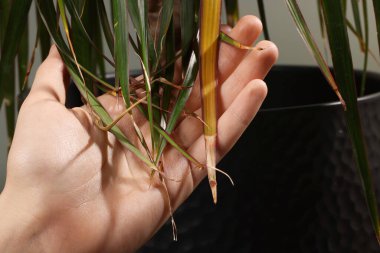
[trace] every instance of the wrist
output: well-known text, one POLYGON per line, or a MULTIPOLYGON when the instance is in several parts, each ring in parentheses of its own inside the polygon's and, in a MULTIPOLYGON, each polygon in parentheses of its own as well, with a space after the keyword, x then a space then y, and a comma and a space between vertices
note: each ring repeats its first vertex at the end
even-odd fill
POLYGON ((37 211, 38 207, 32 198, 23 198, 20 196, 31 196, 30 194, 26 195, 21 194, 21 192, 15 193, 11 193, 8 191, 3 191, 0 195, 0 252, 42 252, 42 246, 40 243, 40 237, 43 227, 43 223, 37 211))

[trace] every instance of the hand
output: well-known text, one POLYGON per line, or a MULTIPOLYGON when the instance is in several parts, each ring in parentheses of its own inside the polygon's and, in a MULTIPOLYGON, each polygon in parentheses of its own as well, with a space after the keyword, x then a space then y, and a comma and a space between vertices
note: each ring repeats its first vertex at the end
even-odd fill
MULTIPOLYGON (((143 163, 117 141, 112 134, 99 130, 93 122, 89 108, 85 106, 79 108, 67 109, 64 105, 66 97, 65 67, 56 48, 53 46, 48 57, 39 68, 31 91, 20 111, 15 134, 9 155, 6 185, 0 199, 0 252, 130 252, 135 250, 147 241, 169 217, 168 199, 163 185, 157 181, 152 183, 149 176, 150 171, 143 163)), ((219 65, 218 110, 219 114, 218 123, 217 155, 219 160, 229 151, 254 117, 266 95, 267 90, 263 79, 277 58, 277 49, 271 42, 263 41, 257 45, 264 50, 247 52, 222 44, 220 50, 219 65)), ((166 181, 171 203, 174 209, 183 202, 206 175, 206 171, 192 168, 188 161, 173 148, 168 145, 163 155, 166 181), (176 182, 169 179, 181 180, 176 182)), ((200 162, 205 163, 204 141, 202 133, 203 127, 199 120, 188 117, 181 120, 172 137, 200 162)), ((258 38, 262 28, 260 21, 256 17, 248 16, 241 19, 235 28, 227 32, 232 37, 244 44, 251 44, 258 38)), ((120 114, 123 108, 119 104, 116 98, 110 95, 104 95, 98 98, 113 117, 120 114)), ((193 89, 192 93, 185 110, 200 113, 201 104, 198 83, 193 89)), ((136 142, 130 119, 127 115, 118 125, 129 138, 136 142)), ((146 136, 148 131, 148 123, 134 111, 136 121, 146 136)))

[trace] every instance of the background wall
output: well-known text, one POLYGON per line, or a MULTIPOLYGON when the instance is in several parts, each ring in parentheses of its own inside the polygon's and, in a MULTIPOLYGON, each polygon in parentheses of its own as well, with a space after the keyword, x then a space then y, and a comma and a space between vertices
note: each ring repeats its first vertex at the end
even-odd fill
MULTIPOLYGON (((315 64, 308 52, 297 32, 292 20, 283 1, 266 1, 267 14, 268 24, 272 40, 276 43, 279 48, 280 54, 277 64, 302 64, 311 65, 315 64)), ((6 171, 7 143, 6 130, 4 116, 4 110, 0 110, 0 193, 4 183, 6 171)), ((300 4, 311 30, 315 32, 317 41, 322 45, 322 41, 319 37, 319 26, 316 8, 316 1, 304 0, 298 0, 300 4)), ((241 15, 253 14, 258 15, 257 7, 255 1, 241 0, 240 3, 241 15)), ((360 68, 362 64, 363 58, 359 50, 358 44, 356 40, 352 40, 352 46, 354 50, 355 67, 360 68)), ((371 37, 370 46, 376 54, 378 51, 376 38, 376 32, 373 21, 370 26, 371 32, 371 37)), ((36 23, 34 15, 30 15, 30 37, 33 38, 33 35, 36 34, 36 23)), ((372 72, 380 68, 371 58, 369 68, 372 72)), ((37 61, 31 75, 31 79, 33 79, 36 67, 39 65, 39 55, 36 56, 37 61)), ((139 67, 138 61, 134 59, 131 64, 135 68, 139 67)), ((372 5, 370 5, 370 13, 372 19, 372 5)), ((32 48, 34 42, 32 40, 29 48, 32 48)))

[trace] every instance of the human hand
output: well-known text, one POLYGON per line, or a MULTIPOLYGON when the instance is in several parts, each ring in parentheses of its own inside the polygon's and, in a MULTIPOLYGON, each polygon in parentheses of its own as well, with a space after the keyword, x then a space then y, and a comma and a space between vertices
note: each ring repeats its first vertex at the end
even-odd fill
MULTIPOLYGON (((137 158, 117 141, 113 135, 96 127, 88 107, 68 109, 64 106, 66 95, 65 67, 56 48, 53 46, 48 57, 38 70, 31 92, 24 103, 20 111, 15 134, 8 159, 8 169, 5 189, 0 196, 0 225, 0 252, 130 252, 135 250, 146 242, 169 217, 168 198, 162 183, 151 181, 149 169, 137 158)), ((266 85, 262 80, 277 58, 277 49, 271 42, 263 41, 257 45, 265 50, 247 52, 222 44, 220 48, 219 66, 218 109, 219 115, 218 124, 217 155, 218 161, 228 152, 254 117, 266 95, 266 85)), ((173 148, 168 145, 163 155, 167 188, 173 208, 178 207, 206 175, 206 171, 192 168, 188 161, 173 148), (176 182, 168 179, 181 180, 176 182)), ((203 127, 199 120, 187 117, 180 122, 172 136, 190 154, 201 163, 205 162, 203 127)), ((244 44, 252 44, 261 32, 262 27, 259 20, 249 15, 241 19, 235 28, 227 33, 244 44)), ((110 95, 102 95, 99 100, 114 118, 124 110, 118 103, 116 98, 110 95)), ((186 107, 187 111, 200 113, 201 101, 198 83, 194 88, 186 107)), ((137 142, 130 119, 126 116, 117 124, 133 142, 137 142)), ((148 123, 134 111, 135 119, 144 134, 148 136, 148 123)))

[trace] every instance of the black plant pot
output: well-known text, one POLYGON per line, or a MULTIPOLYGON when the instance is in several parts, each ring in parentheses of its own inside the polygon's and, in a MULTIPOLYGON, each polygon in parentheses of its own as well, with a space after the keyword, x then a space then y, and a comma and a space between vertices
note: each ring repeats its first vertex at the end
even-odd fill
MULTIPOLYGON (((374 235, 355 165, 351 145, 346 133, 346 126, 341 106, 335 102, 336 98, 316 67, 287 67, 281 66, 273 69, 266 79, 269 89, 269 93, 263 108, 233 149, 220 163, 219 167, 225 169, 234 179, 236 186, 232 188, 224 177, 219 176, 219 202, 215 207, 212 203, 210 191, 206 180, 201 184, 190 198, 174 214, 178 229, 179 242, 172 242, 171 224, 165 225, 154 238, 138 252, 226 252, 295 253, 300 252, 333 253, 380 253, 380 248, 374 235)), ((380 204, 380 123, 380 75, 368 74, 367 95, 359 100, 359 104, 378 198, 380 204)))

